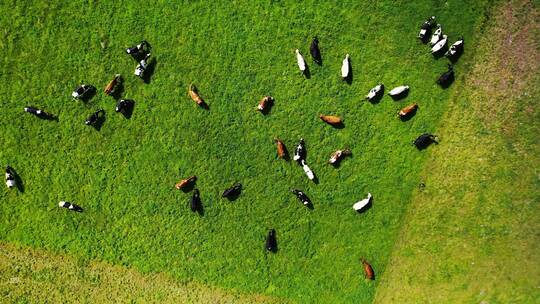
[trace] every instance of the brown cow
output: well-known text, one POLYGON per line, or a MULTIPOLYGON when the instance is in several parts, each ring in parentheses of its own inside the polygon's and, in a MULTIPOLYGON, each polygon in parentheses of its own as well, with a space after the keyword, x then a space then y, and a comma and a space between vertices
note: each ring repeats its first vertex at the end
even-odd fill
POLYGON ((334 152, 331 154, 331 158, 329 159, 329 163, 335 165, 339 164, 340 161, 346 156, 352 155, 352 153, 350 149, 345 149, 341 150, 338 150, 334 152))
POLYGON ((191 176, 178 182, 175 186, 176 189, 180 190, 186 187, 196 181, 197 177, 194 175, 195 176, 191 176))
POLYGON ((343 122, 341 118, 337 116, 327 115, 320 114, 319 117, 321 120, 333 126, 339 126, 343 124, 343 122))
POLYGON ((196 102, 199 106, 204 107, 206 107, 207 106, 205 102, 201 97, 196 86, 193 84, 191 84, 189 88, 189 94, 192 100, 196 102))
POLYGON ((361 260, 363 265, 365 277, 370 280, 374 280, 375 279, 375 275, 372 266, 364 259, 361 260))
POLYGON ((400 118, 406 118, 414 114, 418 108, 418 105, 415 103, 412 104, 407 106, 401 109, 398 114, 400 118))
POLYGON ((105 86, 104 93, 107 95, 111 95, 115 88, 121 81, 121 76, 120 74, 116 74, 114 78, 110 81, 106 87, 105 86))
POLYGON ((282 141, 277 138, 275 138, 274 141, 276 142, 277 146, 277 148, 278 156, 283 159, 287 158, 288 154, 286 147, 282 141))
POLYGON ((267 112, 269 108, 273 103, 274 101, 273 97, 269 96, 264 96, 260 101, 257 107, 257 110, 263 113, 263 114, 267 112))

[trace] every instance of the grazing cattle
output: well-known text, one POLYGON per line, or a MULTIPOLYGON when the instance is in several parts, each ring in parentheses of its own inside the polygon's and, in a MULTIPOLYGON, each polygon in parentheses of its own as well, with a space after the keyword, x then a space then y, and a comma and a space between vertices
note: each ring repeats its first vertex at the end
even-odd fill
POLYGON ((148 54, 150 50, 150 46, 149 43, 143 40, 138 44, 132 47, 126 49, 126 53, 131 55, 136 61, 139 61, 143 58, 148 54))
POLYGON ((191 99, 197 103, 197 105, 201 106, 202 107, 206 107, 206 103, 205 102, 200 95, 198 91, 198 88, 193 84, 191 84, 189 88, 189 95, 191 99))
POLYGON ((16 186, 15 172, 14 171, 10 166, 7 166, 5 172, 5 178, 6 186, 11 189, 12 188, 16 186))
POLYGON ((302 73, 306 72, 306 64, 304 58, 300 53, 298 49, 295 50, 297 61, 297 63, 299 68, 302 73))
POLYGON ((275 253, 277 250, 277 245, 276 232, 274 229, 270 229, 267 235, 265 245, 266 250, 275 253))
POLYGON ((435 16, 431 16, 422 24, 418 37, 421 41, 422 40, 425 44, 428 33, 433 27, 435 23, 435 16))
POLYGON ((102 109, 100 109, 90 115, 86 120, 85 123, 87 125, 96 125, 96 124, 100 119, 104 114, 105 116, 105 111, 102 109))
POLYGON ((59 203, 59 207, 65 208, 72 211, 81 212, 84 210, 79 206, 75 204, 73 204, 69 202, 64 201, 60 201, 59 203))
POLYGON ((291 189, 291 192, 296 195, 297 199, 305 206, 307 206, 311 205, 311 202, 307 195, 302 191, 297 189, 291 189))
POLYGON ((366 198, 359 201, 354 204, 353 205, 353 209, 358 212, 360 211, 370 203, 371 201, 372 196, 369 192, 366 198))
POLYGON ((264 96, 260 101, 257 107, 257 110, 263 113, 263 114, 267 112, 268 110, 272 105, 274 101, 273 97, 269 96, 264 96))
POLYGON ((329 159, 329 163, 333 165, 336 165, 346 156, 352 155, 352 153, 350 149, 344 149, 342 150, 338 150, 334 152, 331 154, 331 158, 329 159))
POLYGON ((200 197, 200 194, 198 189, 194 189, 193 192, 192 196, 190 200, 190 209, 194 212, 200 212, 202 209, 202 205, 200 197))
POLYGON ((72 93, 72 97, 77 100, 78 99, 85 99, 88 95, 96 89, 91 85, 81 84, 83 85, 78 86, 72 93))
POLYGON ((117 104, 115 108, 115 111, 118 112, 125 114, 129 111, 130 108, 134 105, 134 101, 133 100, 125 99, 120 99, 117 104))
POLYGON ((433 46, 437 44, 441 38, 442 34, 442 26, 439 24, 437 24, 437 28, 433 34, 430 41, 430 45, 433 46))
POLYGON ((361 260, 363 266, 365 277, 366 279, 370 280, 374 280, 375 278, 375 274, 371 265, 364 259, 361 260))
POLYGON ((443 87, 450 85, 454 78, 454 73, 453 66, 449 64, 448 66, 448 70, 440 75, 436 82, 438 84, 443 87))
POLYGON ((306 155, 305 143, 303 138, 301 138, 299 143, 296 148, 295 151, 293 159, 296 161, 301 161, 299 160, 305 159, 306 155))
POLYGON ((116 87, 116 86, 120 84, 122 80, 121 78, 121 74, 116 74, 112 80, 108 83, 104 90, 104 93, 107 95, 111 95, 114 90, 116 87))
POLYGON ((136 67, 134 74, 135 75, 141 78, 141 79, 144 78, 144 74, 148 66, 148 59, 150 58, 151 54, 149 53, 145 55, 145 57, 141 60, 140 60, 138 65, 136 67))
POLYGON ((277 151, 279 158, 285 159, 286 158, 287 158, 288 153, 285 145, 282 141, 277 138, 274 139, 274 140, 277 145, 277 151))
POLYGON ((320 114, 319 117, 321 120, 333 126, 339 126, 343 124, 343 122, 341 118, 337 116, 327 115, 320 114))
POLYGON ((322 64, 322 59, 320 49, 318 44, 319 44, 318 38, 316 37, 314 37, 311 43, 310 48, 310 52, 312 57, 314 61, 315 62, 320 65, 322 64))
POLYGON ((421 134, 418 138, 413 141, 413 144, 418 148, 416 149, 421 150, 427 148, 430 144, 434 143, 438 143, 437 138, 437 136, 427 133, 421 134))
POLYGON ((407 118, 415 113, 418 108, 418 105, 415 103, 412 104, 407 106, 401 109, 398 114, 400 118, 404 119, 407 118))
POLYGON ((459 41, 458 39, 454 44, 453 43, 445 54, 446 57, 451 58, 457 55, 463 51, 464 44, 464 40, 463 37, 460 37, 459 41))
POLYGON ((343 80, 345 80, 349 78, 350 74, 350 58, 349 54, 346 54, 346 55, 342 62, 341 72, 341 76, 343 80))
POLYGON ((376 99, 384 90, 384 86, 383 84, 379 84, 369 90, 368 94, 366 95, 366 99, 371 102, 372 101, 376 99))
POLYGON ((300 162, 300 164, 302 167, 307 176, 310 180, 314 180, 315 176, 311 169, 309 167, 306 163, 304 159, 303 158, 300 162))
POLYGON ((55 116, 40 109, 33 107, 25 107, 24 110, 25 112, 30 113, 42 119, 48 119, 50 120, 55 119, 55 116))
POLYGON ((442 39, 437 42, 432 48, 431 52, 433 53, 431 54, 436 54, 442 50, 443 50, 447 43, 447 35, 443 35, 442 39))
POLYGON ((399 86, 392 89, 388 94, 389 95, 393 97, 396 97, 406 93, 409 89, 409 86, 407 85, 401 85, 403 86, 399 86))
POLYGON ((226 197, 227 198, 232 199, 237 196, 241 193, 242 185, 241 183, 236 183, 231 187, 227 189, 223 192, 222 197, 226 197))
POLYGON ((198 177, 194 175, 182 180, 175 184, 175 188, 179 190, 181 190, 185 188, 190 185, 192 185, 196 180, 197 178, 198 177))

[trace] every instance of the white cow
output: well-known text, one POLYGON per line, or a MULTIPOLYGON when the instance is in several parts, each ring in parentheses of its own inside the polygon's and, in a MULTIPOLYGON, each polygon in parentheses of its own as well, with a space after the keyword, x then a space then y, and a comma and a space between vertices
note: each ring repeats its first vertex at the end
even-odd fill
POLYGON ((372 197, 371 193, 368 193, 368 196, 364 199, 360 201, 359 201, 353 205, 353 209, 356 211, 360 211, 361 210, 370 203, 372 197))
POLYGON ((300 71, 305 72, 306 70, 306 63, 304 58, 300 53, 298 49, 295 50, 297 61, 298 66, 300 70, 300 71))

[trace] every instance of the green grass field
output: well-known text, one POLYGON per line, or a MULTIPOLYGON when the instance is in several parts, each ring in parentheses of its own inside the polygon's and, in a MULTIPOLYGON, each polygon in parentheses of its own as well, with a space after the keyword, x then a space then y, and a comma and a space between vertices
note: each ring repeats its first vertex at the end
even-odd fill
POLYGON ((424 162, 431 150, 441 149, 442 144, 419 153, 410 143, 419 133, 437 131, 449 103, 463 85, 476 53, 469 47, 456 66, 457 80, 447 91, 434 84, 437 76, 446 69, 447 59, 434 59, 416 37, 418 28, 426 17, 435 14, 452 41, 462 35, 473 46, 491 7, 490 1, 377 1, 330 1, 322 3, 313 1, 232 1, 140 4, 123 0, 107 3, 81 2, 7 2, 0 4, 1 10, 11 12, 0 17, 3 34, 0 85, 0 164, 11 164, 23 178, 24 192, 0 190, 0 240, 73 256, 80 260, 96 260, 132 267, 144 273, 164 272, 179 283, 193 282, 245 294, 260 294, 302 303, 371 303, 379 280, 365 282, 359 261, 362 256, 370 261, 379 277, 383 277, 420 178, 424 162), (144 38, 152 44, 156 65, 150 83, 145 84, 132 75, 136 63, 122 50, 144 38), (309 163, 321 183, 311 183, 297 164, 277 159, 273 137, 282 138, 291 152, 301 136, 306 139, 309 163), (100 91, 116 72, 125 76, 125 96, 137 102, 131 120, 113 112, 115 101, 100 91), (362 97, 379 81, 389 88, 404 84, 411 85, 410 95, 397 103, 385 96, 379 104, 366 103, 362 97), (175 181, 196 173, 204 207, 204 216, 194 215, 187 206, 190 195, 174 189, 175 181), (96 86, 99 92, 87 105, 70 100, 70 92, 82 81, 96 86), (331 152, 342 147, 350 147, 354 155, 336 169, 326 163, 331 152), (59 121, 43 121, 22 112, 23 106, 34 105, 59 115, 59 121), (107 112, 106 121, 99 132, 82 124, 88 115, 100 107, 107 112), (234 203, 219 198, 221 192, 235 181, 243 182, 244 192, 234 203), (344 54, 350 53, 354 76, 351 86, 340 80, 339 71, 344 54), (269 255, 262 250, 267 229, 277 229, 279 253, 269 255), (198 108, 187 96, 187 86, 193 81, 209 105, 209 111, 198 108), (314 35, 319 37, 324 64, 319 67, 309 60, 309 43, 314 35), (298 47, 308 61, 312 77, 306 80, 298 71, 293 51, 298 47), (345 120, 345 129, 334 129, 318 120, 319 113, 341 115, 345 120), (403 122, 396 118, 397 110, 415 101, 421 108, 412 120, 403 122), (260 97, 270 94, 277 100, 269 115, 264 116, 254 110, 260 97), (304 189, 313 200, 314 210, 305 209, 288 190, 293 187, 304 189), (361 215, 353 213, 352 204, 365 197, 368 191, 374 195, 373 207, 361 215), (59 200, 70 200, 86 210, 78 215, 56 207, 59 200))

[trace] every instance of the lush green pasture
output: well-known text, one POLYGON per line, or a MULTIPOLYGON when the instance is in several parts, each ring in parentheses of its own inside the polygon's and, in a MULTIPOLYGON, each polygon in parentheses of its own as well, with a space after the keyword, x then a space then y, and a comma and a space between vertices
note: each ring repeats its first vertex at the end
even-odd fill
MULTIPOLYGON (((417 152, 409 142, 422 132, 435 131, 454 89, 442 90, 433 82, 448 62, 444 59, 435 60, 416 38, 419 25, 428 15, 436 15, 452 41, 462 34, 473 46, 475 26, 484 20, 486 1, 386 1, 208 1, 179 3, 89 2, 4 1, 0 5, 2 34, 0 68, 0 163, 10 163, 23 178, 24 192, 0 190, 0 240, 134 267, 145 272, 166 272, 182 282, 194 281, 250 293, 259 293, 304 302, 370 302, 377 283, 363 281, 359 258, 369 259, 379 277, 383 274, 412 192, 419 184, 419 173, 427 152, 417 152), (132 75, 136 63, 122 51, 143 38, 151 42, 157 63, 151 81, 147 85, 132 75), (273 137, 284 139, 291 153, 300 136, 307 140, 308 161, 321 183, 311 183, 297 164, 277 159, 273 137), (100 91, 116 72, 126 76, 124 96, 137 101, 132 118, 128 120, 113 111, 115 102, 100 91), (205 209, 203 217, 191 213, 187 206, 189 196, 172 188, 177 180, 192 174, 200 176, 197 182, 205 209), (379 81, 389 88, 406 83, 412 87, 406 100, 395 102, 386 96, 378 105, 365 102, 362 97, 379 81), (97 85, 99 93, 86 105, 70 100, 70 92, 80 81, 97 85), (337 169, 325 164, 332 150, 349 146, 354 154, 337 169), (108 115, 100 132, 83 124, 85 117, 102 106, 108 115), (43 121, 22 112, 25 105, 34 105, 59 115, 59 121, 43 121), (187 96, 187 85, 194 81, 211 108, 202 111, 187 96), (272 227, 278 231, 279 252, 274 255, 263 252, 265 232, 272 227), (321 67, 311 64, 308 45, 315 34, 319 37, 324 62, 321 67), (245 190, 235 202, 219 199, 222 190, 236 181, 243 182, 245 190), (339 71, 344 54, 350 53, 354 76, 351 86, 340 80, 339 71), (303 208, 287 190, 292 187, 304 189, 313 200, 314 210, 303 208), (312 72, 310 80, 300 76, 293 52, 298 47, 305 56, 312 72), (415 101, 421 106, 415 118, 403 123, 396 116, 398 109, 415 101), (369 192, 374 195, 373 208, 358 216, 350 206, 369 192), (277 103, 266 117, 253 110, 263 95, 273 95, 277 103), (342 115, 346 128, 335 129, 319 121, 318 113, 342 115), (56 207, 59 200, 70 200, 86 210, 78 215, 56 207)), ((474 55, 471 47, 456 67, 458 75, 468 69, 467 58, 474 55)), ((458 76, 455 86, 465 81, 458 76)))

